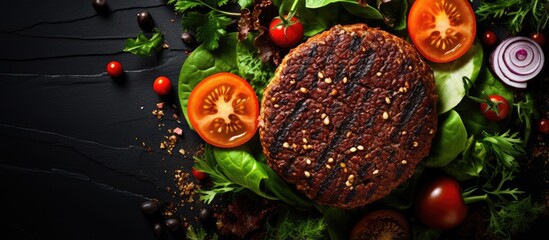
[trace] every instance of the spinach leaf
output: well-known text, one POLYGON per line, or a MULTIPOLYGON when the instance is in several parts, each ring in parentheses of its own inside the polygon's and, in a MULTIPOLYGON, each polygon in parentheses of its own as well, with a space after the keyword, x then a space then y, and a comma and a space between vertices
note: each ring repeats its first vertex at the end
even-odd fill
POLYGON ((348 239, 349 235, 353 227, 356 222, 353 219, 351 212, 351 210, 347 210, 338 208, 330 207, 325 207, 327 208, 319 209, 322 213, 327 225, 327 230, 329 234, 331 240, 344 240, 348 239))
POLYGON ((430 154, 425 158, 424 162, 427 167, 442 167, 446 165, 456 158, 460 152, 462 152, 465 148, 467 140, 467 132, 460 116, 456 111, 451 110, 443 116, 442 122, 439 122, 437 134, 434 139, 430 154))
MULTIPOLYGON (((305 0, 305 7, 313 9, 318 8, 324 7, 330 4, 335 3, 341 3, 344 8, 351 13, 357 16, 362 18, 375 20, 379 20, 383 19, 382 14, 375 8, 368 4, 364 6, 359 4, 357 0, 305 0)), ((315 15, 318 16, 325 16, 323 15, 315 15)))
POLYGON ((178 95, 183 114, 187 121, 189 127, 192 127, 188 120, 187 112, 188 98, 193 88, 201 81, 205 78, 215 73, 224 72, 238 73, 238 67, 236 61, 236 51, 237 39, 235 32, 221 38, 222 43, 218 49, 214 50, 209 50, 203 45, 202 45, 195 49, 192 53, 184 62, 180 72, 178 84, 178 95))
MULTIPOLYGON (((503 97, 510 103, 513 103, 514 94, 512 89, 503 84, 501 81, 494 77, 490 70, 486 67, 482 72, 481 78, 475 83, 475 87, 472 89, 471 93, 477 96, 482 96, 481 93, 483 92, 488 95, 495 94, 501 95, 503 97)), ((510 113, 511 111, 513 109, 510 109, 510 113)), ((512 107, 512 104, 509 105, 512 107)))
POLYGON ((303 24, 304 28, 304 35, 307 37, 311 37, 324 31, 328 29, 336 24, 341 22, 340 17, 345 14, 342 14, 342 7, 337 4, 331 4, 331 5, 318 8, 314 9, 303 7, 299 8, 298 12, 300 20, 303 24))
POLYGON ((265 63, 261 61, 258 55, 257 49, 253 46, 252 42, 254 38, 251 33, 245 41, 238 42, 236 46, 236 60, 240 76, 248 81, 253 88, 260 101, 265 87, 274 75, 274 66, 269 63, 271 62, 265 63))
POLYGON ((332 3, 343 3, 345 2, 354 4, 358 4, 356 0, 306 0, 305 2, 305 6, 308 8, 318 8, 326 6, 332 3))
MULTIPOLYGON (((507 123, 505 121, 495 122, 487 120, 484 116, 479 108, 479 103, 467 98, 466 98, 453 109, 459 112, 462 116, 466 116, 463 118, 464 124, 469 134, 477 136, 482 136, 483 132, 494 133, 501 132, 503 128, 507 123)), ((513 102, 513 93, 490 73, 490 69, 484 68, 481 72, 474 86, 470 91, 470 95, 481 96, 481 92, 488 94, 499 94, 510 102, 513 102)), ((509 108, 512 108, 511 104, 509 108)))
POLYGON ((377 7, 383 16, 384 18, 384 22, 390 27, 396 30, 402 30, 406 28, 407 20, 406 22, 408 10, 408 4, 407 0, 382 0, 384 1, 377 0, 377 7))
POLYGON ((483 60, 483 51, 481 45, 478 41, 476 41, 465 55, 454 61, 447 63, 431 63, 429 64, 434 71, 435 81, 439 98, 438 105, 438 113, 443 114, 458 105, 466 94, 466 90, 463 81, 463 76, 468 77, 473 82, 475 81, 481 69, 483 60))
POLYGON ((343 2, 342 4, 345 9, 354 15, 362 18, 374 20, 381 20, 383 19, 383 15, 375 8, 369 5, 363 6, 362 6, 355 1, 356 2, 351 3, 347 2, 343 2))
POLYGON ((153 52, 157 51, 161 49, 164 42, 164 37, 161 31, 157 27, 153 31, 153 35, 148 39, 143 32, 140 32, 135 39, 130 38, 126 40, 125 45, 124 52, 129 52, 136 55, 141 56, 151 56, 153 52))
POLYGON ((245 187, 260 196, 272 200, 276 200, 277 198, 266 193, 265 189, 261 189, 261 182, 269 178, 268 174, 262 166, 253 157, 247 150, 241 147, 228 149, 215 147, 213 152, 219 167, 228 178, 233 182, 245 187))

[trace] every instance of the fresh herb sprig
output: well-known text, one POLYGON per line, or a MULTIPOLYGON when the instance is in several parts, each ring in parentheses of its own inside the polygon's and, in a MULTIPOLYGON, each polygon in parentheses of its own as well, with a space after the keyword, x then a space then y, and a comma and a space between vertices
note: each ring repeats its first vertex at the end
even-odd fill
POLYGON ((151 56, 153 52, 157 51, 161 49, 164 43, 164 36, 162 32, 158 28, 154 28, 152 36, 149 38, 141 31, 135 39, 131 38, 127 39, 125 45, 124 52, 128 52, 140 56, 151 56))
POLYGON ((266 234, 266 239, 274 239, 297 240, 320 239, 324 239, 326 232, 327 228, 327 224, 324 218, 316 218, 308 216, 307 217, 299 216, 295 216, 291 213, 287 213, 282 215, 275 225, 267 223, 266 234))
POLYGON ((549 21, 549 13, 548 9, 549 5, 549 1, 545 0, 500 0, 490 1, 482 0, 480 5, 476 12, 479 21, 489 20, 490 18, 503 20, 504 25, 512 35, 519 33, 523 30, 524 23, 530 23, 532 29, 538 32, 542 31, 547 25, 549 21))
POLYGON ((213 154, 212 146, 207 144, 204 153, 200 158, 195 156, 195 164, 194 168, 197 170, 207 174, 210 178, 214 184, 211 188, 207 189, 200 189, 199 192, 201 195, 199 199, 207 204, 209 204, 214 200, 217 195, 221 195, 225 193, 232 192, 240 192, 246 188, 237 184, 228 178, 219 167, 217 163, 213 154))
POLYGON ((233 23, 233 18, 237 18, 241 16, 241 14, 237 12, 231 12, 220 9, 226 5, 238 3, 242 9, 251 4, 252 0, 169 0, 167 4, 173 4, 175 11, 182 14, 182 18, 181 18, 183 30, 195 32, 197 40, 205 45, 208 50, 216 50, 219 46, 219 41, 221 37, 227 34, 227 27, 233 23))
POLYGON ((204 240, 209 239, 214 240, 218 240, 218 235, 214 233, 213 236, 208 237, 205 230, 203 228, 199 228, 195 230, 192 226, 188 226, 190 227, 186 230, 186 239, 189 240, 204 240))
POLYGON ((474 186, 466 189, 462 195, 466 203, 471 203, 481 201, 486 203, 488 211, 488 230, 499 238, 504 239, 508 239, 514 234, 524 230, 535 220, 544 209, 542 205, 531 200, 530 196, 524 196, 525 192, 513 186, 513 182, 519 169, 519 159, 525 152, 522 144, 522 140, 517 133, 511 133, 508 131, 502 134, 493 134, 483 133, 483 138, 477 140, 488 152, 484 166, 482 166, 478 181, 480 186, 474 186), (521 219, 521 223, 517 223, 516 219, 521 219))

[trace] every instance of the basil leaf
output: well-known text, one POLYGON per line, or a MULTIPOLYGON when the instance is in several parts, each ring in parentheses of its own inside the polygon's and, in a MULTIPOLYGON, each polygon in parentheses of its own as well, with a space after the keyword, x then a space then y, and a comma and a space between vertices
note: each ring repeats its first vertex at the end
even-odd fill
POLYGON ((193 88, 201 81, 205 78, 215 73, 224 72, 238 73, 238 67, 236 61, 236 53, 235 49, 237 44, 237 38, 235 32, 221 38, 222 44, 215 50, 209 50, 206 46, 202 45, 195 49, 189 57, 184 61, 179 75, 178 88, 178 95, 182 111, 189 127, 192 127, 188 119, 187 110, 188 102, 188 98, 193 88))
POLYGON ((145 36, 141 31, 135 39, 130 38, 126 40, 125 45, 124 52, 129 52, 136 55, 141 56, 151 56, 153 52, 158 50, 162 48, 164 41, 163 35, 158 28, 153 29, 153 34, 150 39, 145 36))

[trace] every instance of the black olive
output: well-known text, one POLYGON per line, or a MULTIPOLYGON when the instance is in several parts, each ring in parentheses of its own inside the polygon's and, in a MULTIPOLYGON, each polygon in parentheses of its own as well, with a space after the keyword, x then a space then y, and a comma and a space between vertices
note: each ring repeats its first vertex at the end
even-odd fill
POLYGON ((165 220, 164 224, 168 230, 173 232, 177 231, 180 225, 180 221, 178 219, 174 218, 169 218, 165 220))
POLYGON ((192 34, 188 32, 184 32, 181 34, 181 38, 184 43, 190 47, 196 47, 197 43, 196 39, 193 34, 192 34))
POLYGON ((156 222, 153 226, 153 231, 156 237, 160 238, 163 237, 164 233, 164 229, 162 225, 163 224, 157 223, 156 222))
POLYGON ((140 207, 141 211, 145 214, 153 214, 157 212, 160 206, 158 200, 154 200, 149 200, 142 203, 140 207))
POLYGON ((148 11, 143 11, 137 14, 137 21, 140 28, 146 31, 152 31, 154 27, 154 23, 153 19, 151 15, 148 11))
POLYGON ((208 208, 202 208, 199 213, 198 218, 200 222, 204 225, 208 225, 212 222, 213 218, 213 212, 208 208))
POLYGON ((109 8, 106 0, 93 0, 92 4, 95 11, 99 13, 100 14, 106 14, 109 12, 109 8))

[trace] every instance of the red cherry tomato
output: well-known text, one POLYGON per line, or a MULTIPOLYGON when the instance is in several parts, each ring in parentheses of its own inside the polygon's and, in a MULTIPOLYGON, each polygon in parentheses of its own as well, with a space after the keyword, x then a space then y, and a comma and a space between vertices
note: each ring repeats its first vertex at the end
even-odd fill
POLYGON ((420 221, 427 226, 436 229, 444 230, 453 228, 459 225, 465 218, 468 212, 468 207, 465 203, 461 195, 461 188, 458 182, 452 178, 444 177, 440 177, 429 183, 418 193, 415 206, 416 215, 420 221))
POLYGON ((545 38, 544 34, 540 33, 532 33, 530 36, 530 38, 536 42, 541 46, 544 46, 546 42, 546 38, 545 38))
POLYGON ((538 132, 539 132, 543 134, 549 134, 549 119, 547 118, 541 118, 543 119, 538 120, 537 127, 538 132))
POLYGON ((498 38, 496 34, 492 31, 485 31, 482 36, 482 40, 485 46, 490 47, 492 47, 496 45, 498 41, 498 38))
POLYGON ((153 84, 153 88, 154 92, 161 96, 167 95, 171 90, 172 86, 170 81, 167 77, 163 76, 159 76, 161 77, 156 78, 153 84))
POLYGON ((205 180, 207 176, 206 173, 200 171, 195 169, 196 168, 192 168, 192 174, 194 177, 195 178, 200 181, 205 180))
POLYGON ((112 61, 107 64, 106 69, 107 73, 112 77, 118 77, 122 75, 123 73, 123 69, 121 63, 117 61, 112 61))
POLYGON ((507 100, 503 97, 499 95, 495 94, 489 96, 489 100, 494 104, 480 103, 480 108, 482 112, 485 117, 486 118, 491 121, 499 121, 507 117, 508 114, 510 109, 510 106, 507 100))
POLYGON ((269 33, 270 39, 278 46, 284 48, 289 48, 294 46, 298 44, 302 39, 304 35, 304 29, 302 23, 295 17, 290 18, 288 23, 285 25, 280 17, 276 17, 270 22, 269 33))

